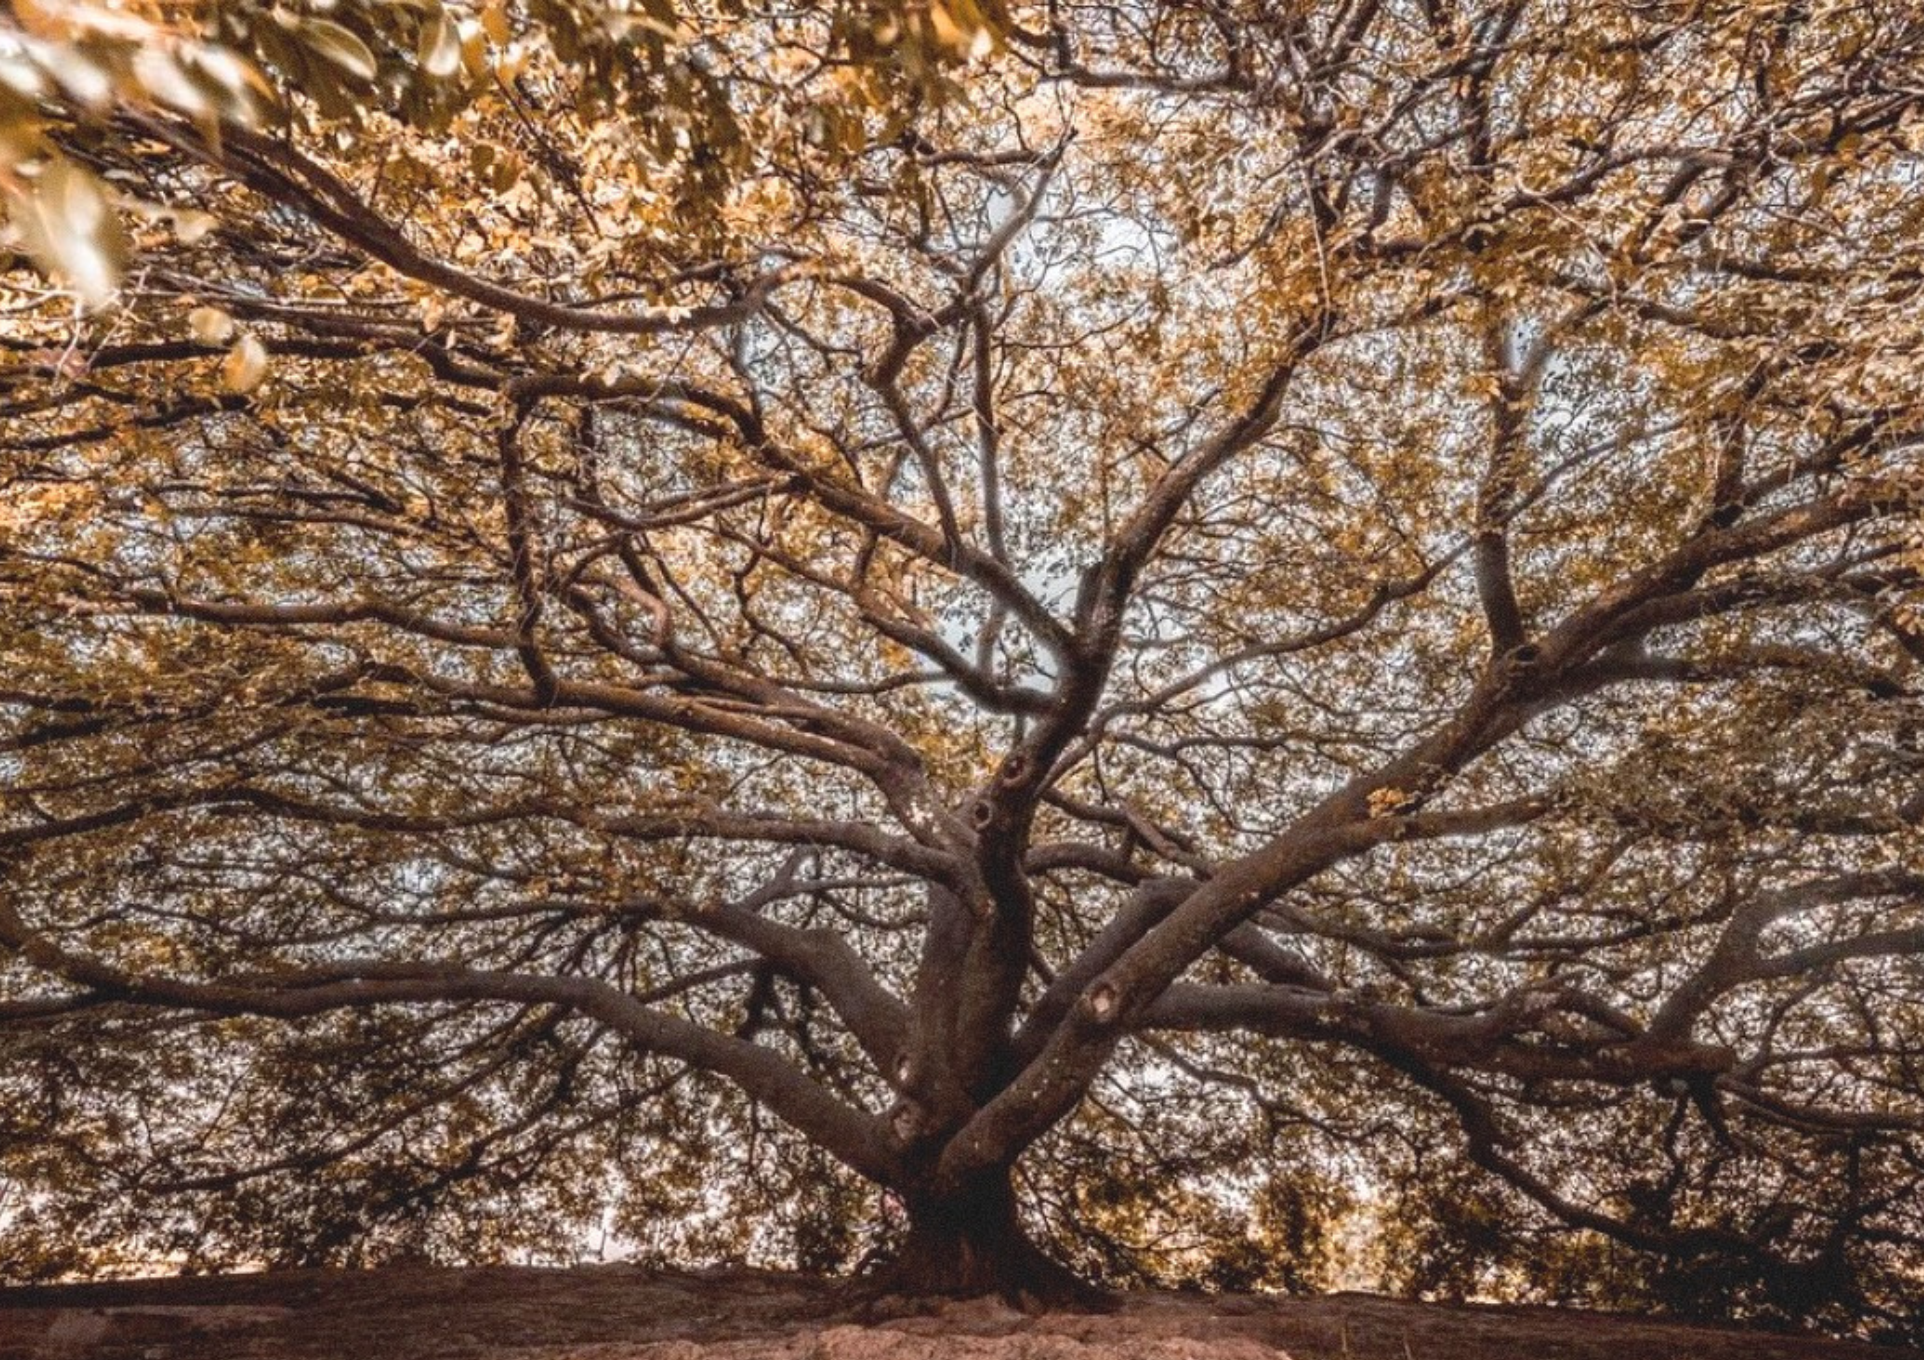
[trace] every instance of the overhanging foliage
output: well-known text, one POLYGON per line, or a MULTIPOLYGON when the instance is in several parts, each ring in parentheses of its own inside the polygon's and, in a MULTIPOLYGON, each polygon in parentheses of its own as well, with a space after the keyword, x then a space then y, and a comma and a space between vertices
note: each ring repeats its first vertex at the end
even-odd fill
POLYGON ((407 1245, 469 1257, 537 1247, 602 1216, 662 1253, 755 1250, 834 1268, 892 1213, 920 1284, 984 1289, 1049 1272, 1027 1232, 1103 1277, 1314 1284, 1360 1194, 1404 1287, 1582 1297, 1914 1337, 1924 1223, 1924 802, 1919 417, 1924 25, 1908 0, 1429 0, 802 7, 210 3, 108 11, 39 1, 0 30, 0 164, 14 220, 0 392, 0 1016, 13 1274, 103 1267, 132 1250, 205 1261, 354 1259, 407 1245))

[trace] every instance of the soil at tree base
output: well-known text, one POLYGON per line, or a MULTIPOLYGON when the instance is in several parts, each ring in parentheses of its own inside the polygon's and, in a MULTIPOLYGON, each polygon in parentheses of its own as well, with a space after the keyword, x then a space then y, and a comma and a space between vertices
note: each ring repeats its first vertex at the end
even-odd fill
POLYGON ((535 1360, 1136 1360, 1710 1360, 1897 1360, 1924 1352, 1542 1308, 1420 1305, 1354 1294, 1304 1299, 1164 1293, 1129 1294, 1112 1315, 1023 1314, 993 1301, 951 1302, 885 1320, 855 1321, 837 1286, 808 1278, 749 1271, 653 1272, 625 1265, 567 1269, 394 1267, 366 1273, 309 1271, 0 1290, 0 1360, 535 1360))

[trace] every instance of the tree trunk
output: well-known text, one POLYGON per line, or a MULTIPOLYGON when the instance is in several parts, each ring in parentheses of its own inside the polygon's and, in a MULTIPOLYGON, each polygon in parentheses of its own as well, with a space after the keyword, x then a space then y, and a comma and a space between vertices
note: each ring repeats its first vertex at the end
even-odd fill
POLYGON ((871 1282, 876 1294, 916 1297, 997 1295, 1023 1310, 1109 1311, 1115 1304, 1103 1290, 1086 1282, 1042 1251, 1023 1228, 1007 1171, 994 1174, 954 1195, 912 1197, 907 1201, 911 1228, 898 1254, 878 1269, 871 1282))

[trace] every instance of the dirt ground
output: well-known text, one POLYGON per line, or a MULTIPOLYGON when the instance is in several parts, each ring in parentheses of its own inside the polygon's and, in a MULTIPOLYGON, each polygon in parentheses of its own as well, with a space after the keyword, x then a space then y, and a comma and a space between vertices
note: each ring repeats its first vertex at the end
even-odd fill
POLYGON ((1416 1305, 1361 1294, 1299 1299, 1154 1293, 1129 1296, 1116 1315, 1028 1317, 989 1301, 947 1305, 916 1315, 858 1324, 835 1289, 818 1281, 749 1271, 654 1273, 623 1265, 566 1270, 397 1268, 368 1273, 306 1272, 0 1290, 0 1360, 510 1360, 1109 1360, 1659 1360, 1898 1360, 1920 1352, 1548 1309, 1416 1305))

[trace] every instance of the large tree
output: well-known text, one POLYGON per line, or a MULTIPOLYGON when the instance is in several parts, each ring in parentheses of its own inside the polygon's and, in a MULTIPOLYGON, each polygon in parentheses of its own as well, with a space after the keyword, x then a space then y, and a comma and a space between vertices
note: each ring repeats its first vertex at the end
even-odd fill
POLYGON ((1924 1221, 1924 713, 1919 707, 1924 25, 1912 0, 1192 0, 833 7, 221 1, 107 10, 36 0, 0 31, 0 162, 15 224, 0 378, 0 1147, 16 1273, 111 1265, 113 1244, 193 1261, 346 1259, 393 1224, 461 1207, 448 1249, 483 1254, 610 1209, 600 1179, 626 1167, 630 1236, 661 1206, 788 1205, 801 1260, 835 1261, 878 1186, 903 1224, 885 1280, 908 1289, 1074 1294, 1037 1232, 1114 1278, 1168 1232, 1221 1280, 1255 1278, 1326 1230, 1345 1184, 1409 1250, 1400 1277, 1916 1332, 1924 1221), (801 1158, 784 1181, 754 1149, 801 1158))

